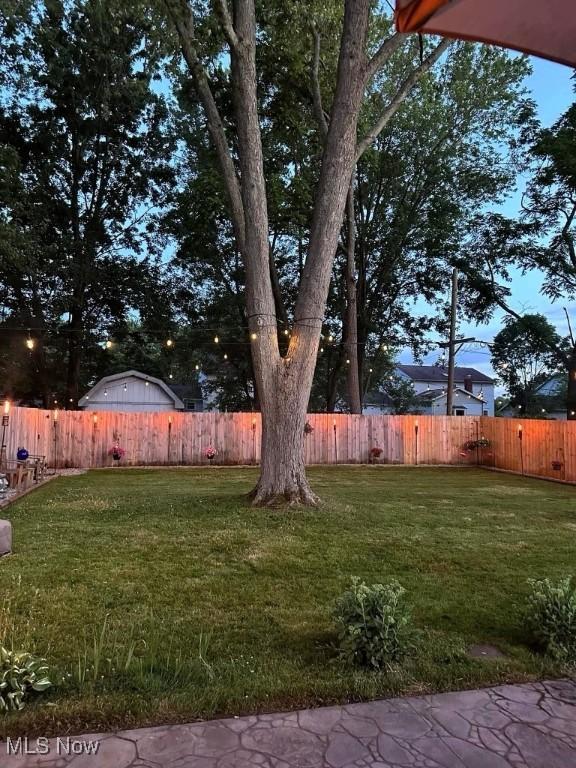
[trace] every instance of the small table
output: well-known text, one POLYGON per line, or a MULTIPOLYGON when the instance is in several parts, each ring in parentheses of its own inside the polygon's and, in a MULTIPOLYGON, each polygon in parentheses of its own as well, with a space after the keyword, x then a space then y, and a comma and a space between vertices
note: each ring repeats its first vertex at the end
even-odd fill
POLYGON ((35 470, 33 466, 28 466, 26 462, 17 462, 15 467, 10 466, 14 462, 7 462, 7 466, 4 467, 2 471, 6 476, 11 490, 20 491, 26 490, 35 478, 35 470))

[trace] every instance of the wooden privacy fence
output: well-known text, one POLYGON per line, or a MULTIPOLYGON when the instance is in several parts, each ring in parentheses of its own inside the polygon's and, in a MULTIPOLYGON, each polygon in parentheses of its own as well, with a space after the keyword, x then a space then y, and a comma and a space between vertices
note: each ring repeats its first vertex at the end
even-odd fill
MULTIPOLYGON (((372 447, 383 451, 376 462, 388 464, 477 464, 516 472, 576 482, 576 422, 504 419, 487 417, 473 417, 310 414, 307 419, 313 431, 305 436, 306 463, 311 464, 368 463, 372 447), (463 445, 484 436, 491 442, 490 447, 466 452, 463 445)), ((131 466, 162 465, 209 465, 205 450, 211 445, 218 451, 213 463, 227 465, 259 463, 261 428, 259 414, 243 413, 117 412, 53 411, 13 407, 6 434, 7 459, 15 459, 18 447, 24 447, 32 454, 45 455, 51 467, 106 467, 116 463, 108 453, 116 436, 126 452, 121 464, 131 466)))

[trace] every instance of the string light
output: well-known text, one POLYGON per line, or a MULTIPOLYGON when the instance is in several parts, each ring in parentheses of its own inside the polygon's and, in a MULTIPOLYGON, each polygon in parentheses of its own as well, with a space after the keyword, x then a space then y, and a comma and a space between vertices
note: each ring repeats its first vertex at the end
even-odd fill
POLYGON ((219 338, 217 334, 214 338, 214 343, 218 344, 219 342, 219 338))
POLYGON ((195 370, 198 371, 200 370, 200 366, 199 365, 195 365, 195 370))
POLYGON ((113 344, 113 343, 109 338, 105 343, 105 348, 108 349, 112 348, 113 344))
POLYGON ((172 347, 174 344, 174 342, 171 338, 167 339, 166 344, 167 347, 172 347))
POLYGON ((29 350, 33 350, 35 346, 35 341, 29 336, 26 340, 26 346, 29 350))
POLYGON ((253 331, 250 335, 251 340, 254 341, 257 339, 257 334, 254 332, 253 331))
POLYGON ((127 384, 125 381, 124 386, 124 390, 126 393, 127 389, 127 384))
POLYGON ((224 356, 224 360, 227 360, 228 358, 228 356, 225 352, 224 356))
POLYGON ((320 348, 320 353, 323 353, 324 352, 324 348, 320 348))
POLYGON ((284 329, 283 333, 284 333, 285 336, 288 336, 290 332, 289 331, 288 329, 284 329))
POLYGON ((333 336, 330 334, 328 337, 328 342, 333 342, 333 336))

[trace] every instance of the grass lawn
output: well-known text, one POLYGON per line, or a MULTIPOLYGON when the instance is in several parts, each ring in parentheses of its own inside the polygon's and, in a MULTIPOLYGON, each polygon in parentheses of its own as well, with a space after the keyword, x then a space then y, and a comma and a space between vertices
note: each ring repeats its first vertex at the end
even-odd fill
POLYGON ((0 715, 0 735, 41 734, 90 731, 260 711, 286 709, 374 697, 463 688, 563 674, 562 668, 530 651, 518 620, 529 577, 560 576, 573 571, 576 529, 575 488, 476 469, 333 467, 310 469, 313 486, 326 502, 323 508, 281 511, 249 508, 242 497, 256 478, 256 469, 105 470, 56 480, 8 508, 4 514, 13 522, 15 554, 0 561, 0 639, 47 657, 56 686, 17 715, 0 715), (397 577, 407 589, 421 637, 417 650, 401 668, 378 674, 348 670, 335 661, 329 607, 355 574, 371 582, 397 577), (471 642, 496 644, 507 656, 503 660, 471 659, 464 650, 471 642))

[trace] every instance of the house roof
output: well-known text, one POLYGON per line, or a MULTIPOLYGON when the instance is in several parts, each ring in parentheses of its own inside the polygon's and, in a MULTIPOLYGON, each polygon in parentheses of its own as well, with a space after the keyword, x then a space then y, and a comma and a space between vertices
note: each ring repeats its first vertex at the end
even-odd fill
POLYGON ((182 400, 187 399, 197 400, 199 401, 203 399, 201 388, 198 382, 183 384, 169 382, 168 386, 174 393, 178 397, 182 400))
POLYGON ((94 393, 102 387, 107 385, 115 381, 132 377, 141 379, 157 386, 163 390, 174 403, 174 405, 177 410, 185 408, 184 404, 174 391, 162 380, 136 370, 130 370, 103 377, 86 393, 80 399, 79 404, 83 404, 87 399, 91 399, 94 393))
POLYGON ((553 383, 564 384, 567 376, 565 372, 559 372, 552 375, 547 378, 535 389, 535 393, 539 393, 541 389, 553 383))
MULTIPOLYGON (((398 365, 397 368, 413 380, 435 383, 445 383, 448 379, 448 371, 447 367, 437 366, 398 365)), ((473 383, 493 383, 493 379, 477 370, 473 368, 456 366, 454 370, 455 381, 460 382, 464 382, 465 378, 470 377, 473 383)))
POLYGON ((371 391, 366 394, 364 401, 364 406, 385 406, 392 407, 393 403, 388 393, 381 391, 371 391))
MULTIPOLYGON (((446 389, 436 388, 428 390, 417 395, 418 399, 424 401, 433 401, 446 396, 446 389)), ((473 399, 479 402, 485 402, 482 398, 460 387, 455 387, 454 392, 462 393, 471 399, 473 399)))

